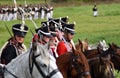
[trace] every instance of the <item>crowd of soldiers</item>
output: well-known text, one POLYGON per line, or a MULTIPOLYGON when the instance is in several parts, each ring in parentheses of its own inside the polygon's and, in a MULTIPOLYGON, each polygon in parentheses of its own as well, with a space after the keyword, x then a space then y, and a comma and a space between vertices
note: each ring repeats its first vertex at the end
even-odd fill
POLYGON ((42 19, 46 18, 48 20, 50 18, 52 18, 53 14, 53 7, 46 3, 47 4, 34 4, 24 5, 20 5, 14 6, 16 5, 1 5, 0 8, 0 20, 7 21, 20 19, 25 20, 38 19, 38 18, 42 19))
MULTIPOLYGON (((67 52, 71 52, 73 48, 74 50, 75 48, 74 43, 72 39, 73 39, 75 32, 75 23, 73 23, 69 24, 68 21, 68 17, 64 17, 62 18, 57 18, 48 19, 48 21, 41 22, 41 27, 40 27, 34 30, 36 31, 36 32, 33 37, 31 41, 33 43, 37 41, 39 43, 44 46, 45 45, 49 43, 50 47, 50 55, 51 55, 55 58, 60 57, 58 56, 62 55, 67 52)), ((16 24, 12 26, 13 36, 9 39, 8 40, 3 46, 1 49, 1 63, 4 64, 8 64, 11 60, 15 58, 19 55, 25 52, 26 50, 26 48, 23 42, 24 42, 24 39, 28 31, 28 26, 24 24, 16 24)), ((32 43, 31 45, 30 49, 32 47, 32 43)))

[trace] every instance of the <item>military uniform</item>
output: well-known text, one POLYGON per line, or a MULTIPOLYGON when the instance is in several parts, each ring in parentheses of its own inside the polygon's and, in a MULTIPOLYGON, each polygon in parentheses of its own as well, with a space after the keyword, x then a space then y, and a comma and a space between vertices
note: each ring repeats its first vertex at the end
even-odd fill
POLYGON ((50 47, 50 52, 49 53, 56 58, 57 57, 58 57, 56 50, 56 44, 57 46, 56 42, 57 41, 52 38, 56 36, 55 31, 55 30, 54 26, 50 26, 49 24, 49 27, 47 22, 41 22, 42 26, 40 28, 36 29, 36 33, 38 33, 34 35, 33 42, 36 41, 37 41, 44 46, 46 44, 49 42, 50 44, 49 43, 50 47), (45 36, 49 38, 51 39, 47 42, 42 38, 45 36))
POLYGON ((96 5, 94 5, 93 10, 93 16, 96 16, 94 17, 98 16, 97 8, 96 5))
MULTIPOLYGON (((74 44, 72 40, 68 40, 64 37, 62 37, 62 39, 58 44, 57 48, 57 52, 59 56, 67 52, 71 52, 73 47, 74 48, 75 48, 74 44)), ((64 25, 65 28, 64 29, 65 33, 70 33, 74 35, 75 31, 74 28, 74 24, 64 24, 65 26, 64 25)))
MULTIPOLYGON (((9 39, 4 47, 2 48, 1 61, 2 64, 8 64, 11 60, 15 58, 19 55, 25 52, 26 50, 27 52, 27 50, 24 44, 23 43, 19 43, 16 39, 17 38, 13 37, 9 39)), ((12 29, 15 37, 15 35, 16 35, 20 37, 25 37, 26 33, 27 33, 28 27, 20 24, 15 24, 15 26, 14 24, 12 29)))

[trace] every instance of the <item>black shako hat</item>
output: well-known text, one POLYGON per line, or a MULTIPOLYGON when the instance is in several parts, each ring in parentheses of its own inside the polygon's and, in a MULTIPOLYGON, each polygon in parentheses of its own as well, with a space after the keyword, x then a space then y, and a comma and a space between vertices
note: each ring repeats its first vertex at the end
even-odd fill
POLYGON ((43 25, 45 26, 40 27, 38 30, 39 37, 41 35, 43 35, 47 37, 51 37, 53 35, 51 35, 49 27, 45 24, 43 25))
POLYGON ((48 26, 48 22, 46 21, 42 22, 41 21, 41 27, 39 28, 35 29, 35 32, 38 33, 38 32, 41 28, 42 27, 47 26, 48 26))
POLYGON ((25 37, 25 36, 28 31, 28 27, 26 25, 22 24, 16 24, 12 26, 12 30, 14 35, 16 35, 20 37, 25 37))
POLYGON ((62 17, 62 19, 60 16, 60 19, 61 23, 65 23, 63 24, 68 23, 69 17, 67 15, 66 17, 62 17))
POLYGON ((66 34, 66 32, 67 30, 67 33, 70 33, 74 35, 75 33, 75 24, 64 24, 64 30, 66 34))

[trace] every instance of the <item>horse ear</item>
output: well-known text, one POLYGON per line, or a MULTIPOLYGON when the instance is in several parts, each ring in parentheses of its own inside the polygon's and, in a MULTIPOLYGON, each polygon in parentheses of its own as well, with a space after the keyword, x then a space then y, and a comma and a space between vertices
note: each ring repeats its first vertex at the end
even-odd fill
POLYGON ((78 41, 81 46, 82 44, 82 42, 79 38, 78 41))
POLYGON ((109 47, 111 47, 111 45, 112 44, 108 43, 109 47))
POLYGON ((88 39, 86 38, 85 37, 85 42, 89 43, 88 42, 88 39))
POLYGON ((79 39, 78 38, 79 46, 82 52, 83 46, 83 44, 81 40, 79 39))
POLYGON ((112 46, 114 47, 118 47, 117 46, 116 44, 112 42, 112 46))
POLYGON ((75 48, 72 47, 72 52, 75 53, 75 48))

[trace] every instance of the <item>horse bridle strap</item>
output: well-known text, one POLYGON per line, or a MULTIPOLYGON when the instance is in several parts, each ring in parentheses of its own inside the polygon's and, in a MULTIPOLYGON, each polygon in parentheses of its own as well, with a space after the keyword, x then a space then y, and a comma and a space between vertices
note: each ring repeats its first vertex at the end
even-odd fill
POLYGON ((33 62, 37 68, 39 72, 43 77, 44 78, 50 78, 51 77, 58 72, 60 71, 57 69, 53 70, 52 72, 47 75, 45 75, 45 74, 41 69, 40 67, 35 60, 35 58, 39 56, 40 54, 37 55, 33 57, 33 62))
POLYGON ((12 73, 5 67, 4 66, 4 70, 5 70, 13 76, 13 77, 18 78, 17 76, 12 73))
POLYGON ((88 71, 84 72, 82 72, 81 75, 83 76, 90 75, 90 72, 88 71))
MULTIPOLYGON (((82 76, 90 75, 90 72, 89 71, 86 71, 82 72, 78 72, 78 74, 80 74, 82 76)), ((71 54, 71 58, 72 56, 71 60, 73 61, 70 61, 74 64, 73 65, 69 67, 72 68, 70 67, 75 66, 74 63, 74 61, 73 60, 79 57, 77 56, 73 56, 75 55, 71 54)), ((70 69, 69 69, 68 72, 72 70, 70 69)))

